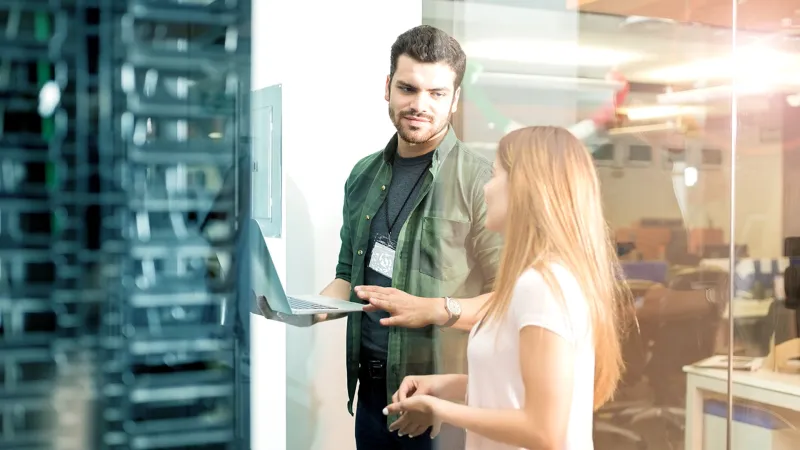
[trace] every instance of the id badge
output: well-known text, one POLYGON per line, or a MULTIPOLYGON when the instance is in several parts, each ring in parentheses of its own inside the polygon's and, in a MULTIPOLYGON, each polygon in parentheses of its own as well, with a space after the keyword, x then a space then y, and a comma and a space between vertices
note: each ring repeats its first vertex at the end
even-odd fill
POLYGON ((393 267, 395 255, 395 251, 390 244, 379 241, 376 241, 373 247, 371 256, 368 267, 390 279, 393 277, 393 267))

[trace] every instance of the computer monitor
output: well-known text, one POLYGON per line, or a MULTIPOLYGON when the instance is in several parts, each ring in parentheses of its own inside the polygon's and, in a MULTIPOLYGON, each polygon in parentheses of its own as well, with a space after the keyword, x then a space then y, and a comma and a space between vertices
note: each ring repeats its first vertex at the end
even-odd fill
MULTIPOLYGON (((785 300, 785 307, 795 311, 795 338, 800 332, 800 237, 787 237, 784 241, 784 256, 789 259, 789 266, 785 269, 782 281, 783 293, 785 300)), ((779 296, 776 288, 776 298, 779 296)))

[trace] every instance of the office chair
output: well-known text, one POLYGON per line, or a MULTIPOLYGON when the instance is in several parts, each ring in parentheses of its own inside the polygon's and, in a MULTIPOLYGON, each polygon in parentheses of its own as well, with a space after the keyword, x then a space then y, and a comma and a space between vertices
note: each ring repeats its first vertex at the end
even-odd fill
MULTIPOLYGON (((619 438, 633 445, 638 450, 644 450, 648 447, 645 439, 637 432, 631 429, 631 423, 630 418, 649 404, 647 399, 629 401, 623 400, 610 402, 599 409, 594 416, 594 429, 595 435, 609 435, 619 438)), ((628 333, 622 344, 622 352, 626 367, 617 392, 622 393, 635 386, 643 379, 644 370, 647 361, 646 350, 637 322, 629 325, 628 333)), ((632 315, 635 321, 637 300, 643 299, 649 289, 660 284, 647 280, 627 280, 628 285, 631 290, 633 304, 630 304, 632 315)))
POLYGON ((631 418, 631 424, 656 418, 662 419, 672 426, 672 431, 682 434, 685 427, 685 376, 681 368, 714 355, 715 350, 717 330, 729 299, 729 276, 727 272, 715 269, 693 268, 678 272, 659 296, 646 298, 644 302, 658 302, 647 309, 658 313, 641 321, 643 338, 649 343, 649 356, 644 373, 653 394, 653 405, 636 412, 631 418))
MULTIPOLYGON (((596 411, 594 418, 594 435, 608 435, 613 436, 633 445, 638 450, 647 450, 647 442, 638 432, 632 429, 631 417, 643 409, 650 403, 645 399, 632 401, 618 400, 610 402, 596 411)), ((645 355, 640 336, 638 332, 631 332, 634 338, 629 337, 623 348, 623 355, 627 365, 632 360, 640 360, 644 363, 645 355)), ((623 390, 627 387, 635 386, 642 378, 642 371, 626 370, 619 389, 623 390)), ((634 362, 634 366, 639 365, 634 362)))

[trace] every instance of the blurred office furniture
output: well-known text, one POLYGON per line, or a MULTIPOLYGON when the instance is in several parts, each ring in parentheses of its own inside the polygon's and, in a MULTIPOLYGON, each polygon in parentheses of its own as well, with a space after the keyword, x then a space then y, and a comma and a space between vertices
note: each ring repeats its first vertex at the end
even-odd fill
MULTIPOLYGON (((737 354, 744 352, 748 354, 765 355, 772 334, 776 326, 777 317, 785 308, 781 307, 784 303, 775 304, 776 287, 776 279, 782 279, 783 272, 788 266, 789 262, 787 258, 738 258, 736 263, 733 300, 722 317, 727 318, 732 311, 735 322, 737 347, 737 354)), ((728 270, 729 258, 710 258, 701 260, 700 265, 709 268, 713 267, 728 270)))
MULTIPOLYGON (((158 0, 32 0, 0 3, 0 99, 0 415, 0 449, 52 450, 146 449, 229 450, 249 448, 249 393, 246 386, 249 337, 237 311, 251 298, 239 295, 240 282, 209 277, 205 261, 215 253, 232 253, 236 235, 215 238, 201 232, 198 219, 211 209, 217 188, 211 176, 232 165, 236 154, 249 152, 250 39, 250 2, 158 0)), ((228 211, 230 230, 241 212, 233 197, 215 205, 228 211)))
MULTIPOLYGON (((734 412, 732 450, 748 450, 756 448, 764 448, 772 450, 796 450, 799 437, 797 429, 797 416, 800 412, 800 375, 759 370, 755 371, 733 371, 732 394, 734 398, 734 412)), ((727 370, 702 368, 688 365, 683 368, 687 379, 686 385, 685 450, 722 450, 726 448, 725 398, 728 392, 727 370)))
POLYGON ((636 248, 645 260, 659 260, 665 258, 665 250, 671 239, 672 233, 670 228, 658 226, 652 226, 650 227, 640 227, 636 230, 635 237, 636 248))
POLYGON ((663 261, 624 261, 621 263, 625 276, 629 280, 638 280, 649 281, 662 284, 666 283, 668 268, 667 262, 663 261))
MULTIPOLYGON (((723 243, 723 229, 710 227, 704 228, 687 228, 681 219, 652 219, 643 219, 631 226, 615 228, 615 238, 618 243, 629 243, 635 246, 637 254, 627 256, 625 260, 666 261, 671 264, 690 265, 696 265, 697 260, 712 255, 721 255, 715 257, 726 257, 729 249, 727 244, 723 243)), ((741 253, 737 256, 746 256, 741 253)))
MULTIPOLYGON (((737 258, 734 284, 735 288, 734 297, 739 298, 764 299, 773 297, 775 292, 775 278, 781 276, 789 265, 789 258, 737 258)), ((728 270, 729 260, 727 256, 723 258, 709 258, 701 260, 700 265, 710 267, 714 266, 728 270)))
POLYGON ((652 395, 652 401, 648 406, 629 412, 631 425, 657 418, 669 425, 667 429, 679 435, 684 428, 683 389, 684 379, 682 369, 684 365, 711 356, 714 352, 717 334, 722 315, 728 300, 727 273, 722 271, 694 269, 679 272, 666 287, 655 286, 649 289, 637 311, 643 339, 647 345, 648 357, 643 372, 652 395))
MULTIPOLYGON (((767 313, 758 321, 755 331, 755 336, 758 354, 762 356, 768 354, 773 340, 775 345, 785 342, 797 336, 796 323, 796 315, 795 311, 786 307, 785 300, 776 300, 768 301, 767 313)), ((737 314, 736 309, 733 314, 737 314)))
POLYGON ((689 230, 688 243, 688 252, 701 256, 705 250, 704 249, 714 246, 719 246, 724 245, 724 234, 722 228, 694 228, 689 230))
POLYGON ((634 445, 636 449, 643 450, 647 449, 647 443, 643 436, 633 429, 630 422, 631 414, 638 411, 648 403, 645 399, 635 399, 631 400, 625 395, 639 384, 642 380, 647 360, 646 350, 635 315, 636 306, 647 290, 656 283, 649 280, 626 280, 632 293, 632 303, 630 313, 631 322, 627 327, 627 334, 623 340, 622 353, 625 364, 625 369, 614 400, 606 404, 595 413, 594 428, 595 435, 604 435, 619 439, 634 445))
POLYGON ((769 316, 771 308, 775 300, 770 298, 764 299, 750 299, 734 298, 733 304, 728 306, 723 313, 723 318, 727 319, 732 309, 734 320, 741 321, 764 320, 769 316))
MULTIPOLYGON (((700 255, 703 258, 707 258, 711 259, 718 258, 728 258, 730 254, 730 245, 727 243, 717 245, 707 245, 702 247, 702 251, 700 255)), ((737 244, 734 248, 736 258, 744 258, 749 256, 749 250, 748 245, 744 244, 744 245, 737 244)))

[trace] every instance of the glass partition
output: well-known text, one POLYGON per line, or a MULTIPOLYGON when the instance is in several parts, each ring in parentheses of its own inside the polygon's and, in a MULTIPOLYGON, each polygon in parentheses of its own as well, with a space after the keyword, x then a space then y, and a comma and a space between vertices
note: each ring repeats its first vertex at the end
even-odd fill
MULTIPOLYGON (((493 159, 498 140, 510 130, 527 125, 562 125, 579 135, 593 155, 601 178, 606 214, 614 232, 627 283, 632 287, 638 326, 625 338, 624 353, 627 369, 614 400, 595 414, 596 449, 726 449, 728 422, 728 354, 765 356, 766 352, 764 319, 774 287, 772 275, 748 283, 759 295, 740 296, 743 261, 781 257, 783 229, 788 217, 783 196, 785 167, 781 162, 782 110, 791 109, 791 99, 773 100, 752 77, 742 81, 739 89, 760 94, 732 99, 731 77, 734 72, 761 73, 770 57, 779 50, 748 50, 753 57, 745 65, 733 49, 765 38, 769 33, 733 28, 731 2, 708 2, 698 9, 685 2, 600 0, 572 2, 456 1, 423 1, 424 22, 447 30, 459 40, 470 59, 460 107, 453 123, 461 140, 493 159), (713 388, 689 387, 692 372, 713 375, 713 388), (730 253, 735 252, 741 265, 731 274, 730 253), (736 324, 732 346, 730 322, 736 324)), ((756 262, 777 270, 787 263, 756 262)))
MULTIPOLYGON (((775 448, 795 448, 799 442, 800 406, 797 394, 800 381, 797 359, 800 354, 797 341, 798 278, 795 265, 799 256, 800 216, 796 211, 798 196, 798 134, 794 126, 800 118, 798 95, 800 91, 800 18, 796 5, 768 2, 760 5, 740 5, 737 9, 737 29, 734 37, 729 78, 721 81, 730 85, 736 94, 733 134, 735 138, 732 186, 733 209, 732 234, 742 251, 735 257, 731 309, 734 362, 739 366, 751 365, 761 369, 754 372, 735 366, 730 375, 730 399, 733 413, 728 428, 734 450, 764 446, 775 448)), ((704 400, 704 409, 710 410, 708 391, 717 391, 719 383, 710 374, 692 374, 689 379, 704 400)), ((696 442, 709 443, 709 428, 724 429, 721 421, 717 419, 692 439, 696 442)))

